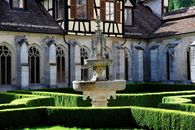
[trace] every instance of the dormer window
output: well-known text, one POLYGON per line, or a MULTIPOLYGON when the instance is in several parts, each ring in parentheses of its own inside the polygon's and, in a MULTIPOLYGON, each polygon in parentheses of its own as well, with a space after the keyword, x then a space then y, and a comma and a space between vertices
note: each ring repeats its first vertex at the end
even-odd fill
POLYGON ((130 1, 126 1, 125 3, 124 10, 124 25, 127 26, 133 26, 133 5, 130 1))
POLYGON ((25 10, 25 8, 26 0, 11 0, 11 3, 10 1, 12 9, 14 9, 25 10))
POLYGON ((124 14, 124 24, 127 26, 132 26, 133 24, 133 9, 130 7, 126 8, 123 10, 125 11, 124 14))

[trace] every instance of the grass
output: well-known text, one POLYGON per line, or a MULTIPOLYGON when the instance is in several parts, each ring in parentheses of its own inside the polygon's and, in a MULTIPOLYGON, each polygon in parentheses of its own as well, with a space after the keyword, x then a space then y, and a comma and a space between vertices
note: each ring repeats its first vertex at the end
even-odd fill
MULTIPOLYGON (((71 128, 60 126, 50 126, 52 127, 46 126, 48 127, 39 127, 29 128, 17 129, 20 130, 93 130, 90 128, 79 128, 75 127, 71 128)), ((95 130, 143 130, 143 129, 129 128, 124 129, 126 128, 120 128, 122 129, 118 128, 114 129, 116 128, 100 128, 95 130)), ((15 129, 14 129, 12 130, 17 130, 15 129)))

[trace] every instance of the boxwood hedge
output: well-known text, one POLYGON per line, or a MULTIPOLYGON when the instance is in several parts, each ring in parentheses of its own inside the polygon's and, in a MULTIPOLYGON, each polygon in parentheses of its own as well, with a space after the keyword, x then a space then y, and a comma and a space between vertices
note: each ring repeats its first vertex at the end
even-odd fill
POLYGON ((58 107, 40 107, 36 108, 24 108, 8 110, 0 110, 0 128, 12 127, 16 128, 21 127, 30 127, 36 125, 63 125, 67 127, 74 127, 97 128, 131 128, 158 129, 172 129, 176 130, 180 129, 189 130, 195 130, 195 113, 167 110, 153 108, 135 107, 123 107, 101 108, 93 108, 89 107, 83 108, 84 107, 79 108, 75 108, 71 107, 72 108, 58 107))
MULTIPOLYGON (((116 100, 110 99, 108 105, 111 106, 136 106, 153 107, 158 107, 158 104, 162 102, 162 98, 165 96, 179 95, 183 94, 184 95, 195 94, 195 91, 179 91, 177 92, 165 92, 151 93, 147 93, 129 94, 117 94, 117 96, 116 100)), ((74 94, 68 94, 53 92, 49 92, 31 91, 15 91, 18 93, 30 94, 34 95, 45 96, 49 96, 54 98, 55 100, 55 105, 57 106, 76 107, 82 107, 91 106, 89 98, 87 101, 83 101, 82 95, 74 94)))

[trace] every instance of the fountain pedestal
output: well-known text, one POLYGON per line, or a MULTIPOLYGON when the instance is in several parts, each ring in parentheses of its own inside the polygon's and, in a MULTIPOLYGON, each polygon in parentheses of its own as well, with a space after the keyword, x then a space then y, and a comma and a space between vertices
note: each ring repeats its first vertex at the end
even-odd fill
POLYGON ((92 103, 91 101, 93 107, 106 107, 108 103, 108 99, 110 99, 110 97, 113 97, 113 99, 116 99, 116 91, 120 90, 124 90, 126 85, 126 81, 125 80, 121 80, 107 81, 106 78, 106 67, 112 64, 112 60, 106 59, 105 57, 105 53, 106 45, 105 36, 101 33, 100 26, 100 21, 99 18, 96 22, 98 23, 96 32, 92 37, 92 56, 88 59, 85 60, 85 66, 87 66, 93 69, 93 76, 91 80, 89 81, 73 81, 73 89, 76 91, 82 91, 83 93, 83 99, 86 100, 88 96, 89 97, 92 99, 92 103))
POLYGON ((113 81, 73 81, 73 86, 75 91, 82 91, 83 93, 83 99, 86 100, 88 96, 93 101, 91 102, 93 107, 106 107, 108 103, 108 98, 109 100, 111 96, 114 99, 116 99, 116 91, 120 90, 124 90, 125 89, 126 81, 124 80, 117 80, 113 81))

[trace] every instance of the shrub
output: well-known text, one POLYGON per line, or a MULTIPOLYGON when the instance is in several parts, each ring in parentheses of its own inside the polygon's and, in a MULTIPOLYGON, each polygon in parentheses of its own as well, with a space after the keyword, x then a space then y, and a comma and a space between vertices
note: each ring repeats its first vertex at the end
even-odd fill
POLYGON ((0 128, 4 129, 5 128, 11 128, 9 127, 16 128, 30 126, 34 126, 38 124, 39 125, 46 124, 47 122, 47 114, 45 108, 20 108, 18 109, 12 109, 0 110, 0 128))
POLYGON ((95 108, 97 109, 89 108, 53 108, 55 107, 47 109, 48 113, 49 124, 50 123, 54 125, 55 124, 62 124, 68 127, 72 127, 75 126, 79 127, 100 128, 133 128, 133 127, 149 129, 194 129, 195 127, 194 122, 195 124, 195 113, 181 112, 179 111, 165 110, 153 108, 134 107, 110 108, 95 108))
POLYGON ((195 129, 195 113, 167 110, 153 108, 135 107, 124 107, 102 108, 93 108, 89 107, 83 108, 84 107, 79 108, 75 108, 71 107, 72 108, 58 107, 40 107, 36 108, 27 108, 0 110, 0 128, 8 128, 12 127, 16 128, 21 127, 31 127, 35 125, 48 125, 46 124, 55 125, 63 125, 67 127, 74 127, 97 128, 134 128, 155 129, 186 129, 192 130, 195 129))
POLYGON ((181 84, 170 84, 154 83, 127 83, 126 88, 125 90, 119 92, 122 93, 131 93, 146 92, 160 92, 175 91, 180 91, 191 90, 195 90, 195 85, 181 84))
POLYGON ((89 98, 87 101, 83 101, 83 97, 82 95, 72 94, 59 93, 55 92, 48 92, 32 91, 26 91, 22 90, 24 91, 16 91, 17 93, 30 94, 34 95, 45 96, 54 98, 55 102, 55 106, 63 106, 70 107, 85 106, 91 106, 91 104, 89 98))
POLYGON ((189 112, 195 112, 195 104, 181 104, 173 103, 175 104, 171 103, 160 103, 158 107, 160 108, 167 109, 177 110, 189 112))
POLYGON ((5 109, 10 109, 17 108, 21 108, 26 107, 26 105, 22 103, 17 103, 19 104, 0 104, 0 110, 5 109))
POLYGON ((11 93, 1 92, 0 95, 0 104, 8 103, 12 101, 12 100, 24 98, 35 97, 34 95, 23 94, 11 93))
POLYGON ((194 94, 195 92, 195 91, 180 91, 178 92, 167 92, 151 93, 135 94, 117 94, 117 96, 116 100, 110 99, 112 100, 110 100, 108 105, 111 106, 135 106, 152 107, 158 107, 158 104, 162 102, 162 98, 165 96, 179 95, 183 94, 184 95, 194 94))
POLYGON ((53 98, 49 97, 44 97, 36 96, 38 97, 30 98, 17 99, 11 102, 11 104, 18 104, 22 103, 26 105, 28 107, 44 106, 55 106, 55 102, 53 98))

